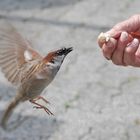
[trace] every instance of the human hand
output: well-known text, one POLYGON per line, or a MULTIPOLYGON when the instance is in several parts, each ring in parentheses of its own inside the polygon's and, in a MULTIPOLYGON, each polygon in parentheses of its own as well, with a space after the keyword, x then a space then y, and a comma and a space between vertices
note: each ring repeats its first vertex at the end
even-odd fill
POLYGON ((105 34, 109 35, 109 39, 106 41, 101 41, 100 37, 99 39, 98 37, 98 43, 102 50, 103 54, 107 59, 112 60, 113 63, 117 65, 121 65, 125 66, 129 65, 137 67, 140 67, 140 29, 140 15, 135 15, 129 18, 129 19, 115 25, 112 29, 105 33, 105 34))

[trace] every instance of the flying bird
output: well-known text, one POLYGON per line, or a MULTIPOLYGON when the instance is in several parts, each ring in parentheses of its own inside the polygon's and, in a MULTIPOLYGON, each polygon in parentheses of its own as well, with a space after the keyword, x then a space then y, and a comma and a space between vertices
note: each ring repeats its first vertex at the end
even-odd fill
POLYGON ((7 107, 2 118, 1 124, 4 129, 8 128, 7 127, 7 122, 11 115, 15 107, 20 103, 28 100, 29 101, 34 104, 35 104, 35 108, 45 110, 49 115, 53 115, 53 114, 47 107, 40 104, 35 101, 40 100, 46 101, 44 102, 49 103, 49 101, 44 98, 40 95, 45 88, 50 84, 55 77, 60 68, 63 61, 67 54, 72 51, 72 47, 66 48, 65 47, 48 53, 46 56, 42 56, 42 55, 32 48, 32 44, 29 41, 22 37, 22 35, 10 24, 7 25, 9 26, 1 26, 0 29, 0 67, 5 76, 8 80, 10 82, 17 87, 17 91, 15 96, 13 99, 7 107))

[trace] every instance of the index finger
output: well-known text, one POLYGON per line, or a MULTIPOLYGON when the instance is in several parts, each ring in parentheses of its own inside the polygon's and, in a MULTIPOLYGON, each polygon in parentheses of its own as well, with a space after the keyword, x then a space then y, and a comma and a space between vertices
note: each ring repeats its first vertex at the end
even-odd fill
POLYGON ((136 32, 140 27, 140 15, 135 15, 126 20, 115 25, 112 29, 116 31, 125 31, 129 33, 132 32, 136 32))

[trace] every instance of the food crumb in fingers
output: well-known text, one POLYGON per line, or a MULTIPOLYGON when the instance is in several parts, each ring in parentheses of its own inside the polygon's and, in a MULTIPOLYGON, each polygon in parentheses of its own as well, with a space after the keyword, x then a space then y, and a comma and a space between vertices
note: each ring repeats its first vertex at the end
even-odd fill
POLYGON ((111 36, 109 34, 105 33, 104 34, 103 32, 99 34, 98 39, 100 43, 106 43, 110 40, 111 36))

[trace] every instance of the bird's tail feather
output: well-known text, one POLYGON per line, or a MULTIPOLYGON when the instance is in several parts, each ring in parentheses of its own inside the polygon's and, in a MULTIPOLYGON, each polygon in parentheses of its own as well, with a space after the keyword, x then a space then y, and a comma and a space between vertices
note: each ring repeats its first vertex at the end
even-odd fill
POLYGON ((17 96, 17 97, 13 99, 6 109, 6 111, 5 111, 1 121, 1 125, 3 129, 7 129, 7 124, 8 120, 12 114, 13 111, 16 106, 20 103, 21 99, 21 98, 17 96))

